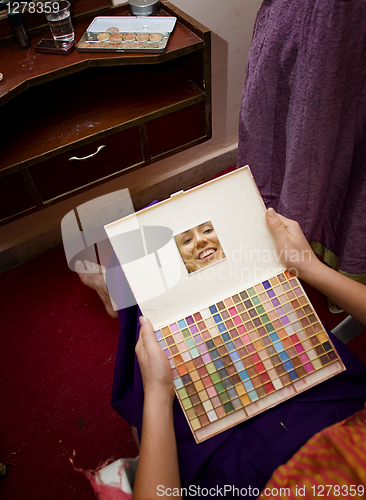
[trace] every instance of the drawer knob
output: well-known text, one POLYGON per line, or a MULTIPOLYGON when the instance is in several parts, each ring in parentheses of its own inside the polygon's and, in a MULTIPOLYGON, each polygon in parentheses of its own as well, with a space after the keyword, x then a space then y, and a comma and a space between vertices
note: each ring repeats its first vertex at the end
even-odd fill
POLYGON ((95 152, 87 156, 80 158, 75 156, 71 157, 70 157, 68 161, 81 160, 86 160, 95 156, 104 148, 107 146, 105 145, 100 145, 95 152))

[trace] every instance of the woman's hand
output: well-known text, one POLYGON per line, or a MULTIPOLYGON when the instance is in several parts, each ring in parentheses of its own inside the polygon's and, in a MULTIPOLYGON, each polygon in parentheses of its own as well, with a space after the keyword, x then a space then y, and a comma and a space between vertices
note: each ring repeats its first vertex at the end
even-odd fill
POLYGON ((140 367, 143 383, 145 395, 155 394, 159 396, 167 396, 172 403, 174 399, 174 388, 173 379, 170 366, 167 357, 157 343, 151 323, 145 317, 141 316, 140 321, 141 326, 139 339, 135 349, 140 367))
MULTIPOLYGON (((138 358, 144 387, 144 403, 142 432, 139 459, 133 491, 133 499, 148 500, 161 496, 158 489, 163 485, 166 490, 171 492, 175 488, 180 491, 180 481, 173 416, 174 385, 170 366, 167 357, 157 343, 151 323, 144 317, 140 317, 140 336, 136 348, 136 353, 138 358)), ((174 498, 181 499, 180 495, 174 498)), ((162 497, 167 498, 168 494, 162 497)))
POLYGON ((276 241, 277 251, 282 263, 295 275, 306 280, 307 275, 314 271, 314 267, 319 266, 320 262, 312 250, 301 229, 297 222, 286 218, 276 213, 273 208, 269 208, 267 212, 267 223, 276 241))
POLYGON ((267 211, 267 223, 276 241, 278 253, 283 263, 289 270, 312 286, 317 289, 353 317, 366 326, 366 286, 351 279, 332 269, 321 262, 312 251, 298 223, 282 216, 276 213, 272 208, 267 211))

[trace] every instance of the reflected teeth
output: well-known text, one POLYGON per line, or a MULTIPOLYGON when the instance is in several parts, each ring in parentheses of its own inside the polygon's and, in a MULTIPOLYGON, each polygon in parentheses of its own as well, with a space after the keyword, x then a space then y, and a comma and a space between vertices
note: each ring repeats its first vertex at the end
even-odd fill
POLYGON ((199 256, 199 259, 203 259, 212 254, 216 251, 212 249, 202 252, 199 256))

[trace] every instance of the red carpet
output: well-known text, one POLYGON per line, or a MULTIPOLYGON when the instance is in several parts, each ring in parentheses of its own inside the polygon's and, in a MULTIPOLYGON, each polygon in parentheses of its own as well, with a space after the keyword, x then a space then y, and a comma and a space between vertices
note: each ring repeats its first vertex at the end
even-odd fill
MULTIPOLYGON (((85 500, 95 498, 90 486, 84 475, 74 471, 68 460, 76 449, 75 466, 86 469, 93 468, 113 455, 115 458, 137 456, 137 451, 131 432, 131 427, 120 418, 109 405, 115 355, 118 337, 118 320, 110 319, 96 293, 81 284, 77 275, 68 269, 62 248, 58 248, 21 266, 0 275, 0 297, 1 311, 0 320, 1 342, 0 357, 1 377, 0 390, 1 397, 0 460, 9 466, 9 476, 0 481, 0 499, 5 500, 85 500)), ((306 285, 306 290, 325 326, 331 330, 345 315, 332 315, 327 311, 324 297, 306 285)), ((348 344, 366 363, 366 332, 348 344)))
POLYGON ((137 452, 131 432, 131 427, 118 416, 110 406, 110 397, 115 355, 118 337, 118 320, 109 319, 101 302, 93 291, 82 285, 77 275, 68 269, 62 248, 48 252, 45 255, 0 275, 1 314, 0 319, 1 343, 0 356, 1 378, 0 389, 1 393, 0 462, 5 462, 9 468, 9 476, 0 481, 0 499, 5 500, 44 500, 93 499, 94 495, 86 478, 72 469, 69 458, 76 449, 75 466, 85 468, 93 468, 113 455, 117 458, 136 456, 137 452))

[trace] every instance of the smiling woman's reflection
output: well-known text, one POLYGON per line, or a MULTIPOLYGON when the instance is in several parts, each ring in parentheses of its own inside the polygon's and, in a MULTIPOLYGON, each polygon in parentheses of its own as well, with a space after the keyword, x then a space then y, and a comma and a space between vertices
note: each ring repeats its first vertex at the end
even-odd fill
POLYGON ((175 240, 188 272, 191 273, 225 258, 225 255, 217 236, 216 232, 210 220, 200 225, 194 227, 175 236, 175 240))

